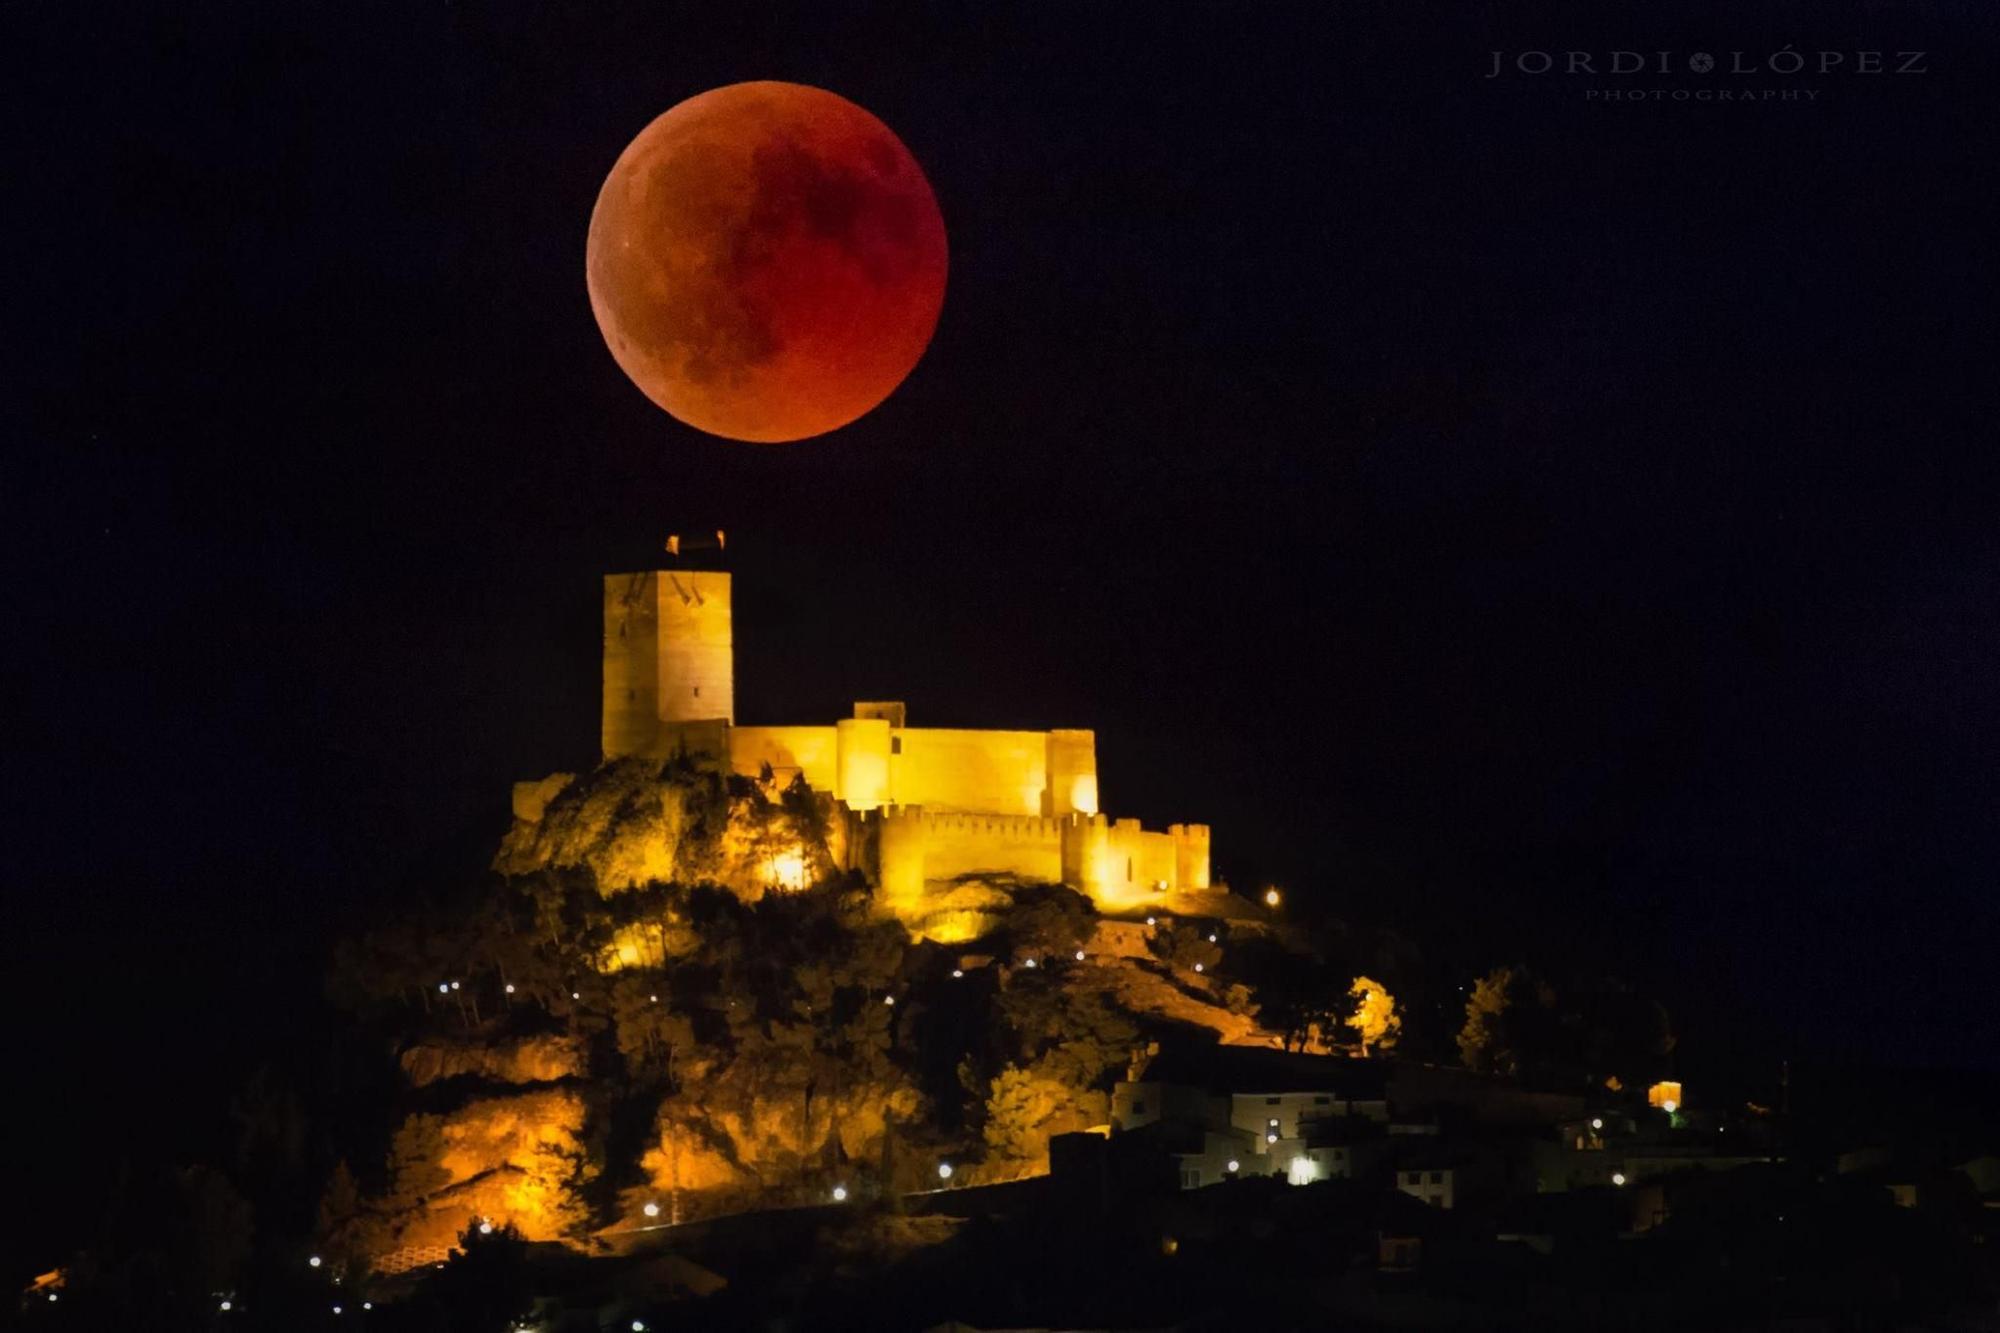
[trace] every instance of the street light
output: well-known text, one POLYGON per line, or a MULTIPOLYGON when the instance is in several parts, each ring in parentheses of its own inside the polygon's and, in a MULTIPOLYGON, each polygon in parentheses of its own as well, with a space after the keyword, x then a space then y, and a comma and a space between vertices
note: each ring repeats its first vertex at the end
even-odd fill
POLYGON ((321 1257, 317 1255, 311 1255, 307 1261, 310 1267, 316 1269, 321 1267, 323 1262, 321 1257))
POLYGON ((1593 1118, 1590 1123, 1593 1130, 1602 1130, 1604 1126, 1604 1121, 1600 1118, 1593 1118))
POLYGON ((1611 1177, 1612 1183, 1616 1186, 1622 1187, 1626 1184, 1627 1178, 1623 1172, 1614 1172, 1611 1177))
POLYGON ((940 1162, 937 1169, 937 1174, 941 1180, 949 1180, 953 1174, 953 1166, 948 1162, 940 1162))
POLYGON ((657 1202, 648 1200, 643 1206, 642 1211, 645 1216, 649 1218, 657 1217, 660 1213, 660 1208, 657 1202))
POLYGON ((492 1222, 488 1219, 481 1219, 478 1228, 479 1234, 484 1235, 492 1235, 494 1228, 492 1222))
POLYGON ((954 968, 951 974, 954 979, 963 978, 964 974, 962 969, 954 968))
POLYGON ((848 1189, 843 1185, 836 1185, 832 1191, 832 1197, 835 1202, 844 1202, 848 1197, 848 1189))
POLYGON ((1080 949, 1075 952, 1075 959, 1078 961, 1085 961, 1086 957, 1086 952, 1080 949))
POLYGON ((1231 1159, 1227 1164, 1227 1171, 1231 1173, 1236 1173, 1240 1168, 1240 1163, 1235 1159, 1231 1159))
POLYGON ((1268 907, 1276 909, 1282 901, 1282 896, 1279 890, 1274 886, 1267 889, 1264 895, 1264 901, 1268 907))

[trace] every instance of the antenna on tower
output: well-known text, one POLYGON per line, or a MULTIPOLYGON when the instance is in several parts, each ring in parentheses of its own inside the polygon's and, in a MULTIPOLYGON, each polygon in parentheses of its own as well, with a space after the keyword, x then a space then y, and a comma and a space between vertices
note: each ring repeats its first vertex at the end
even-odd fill
POLYGON ((680 534, 670 534, 665 541, 664 548, 668 554, 678 557, 685 551, 713 549, 719 552, 726 549, 726 530, 716 529, 711 536, 684 537, 680 534))

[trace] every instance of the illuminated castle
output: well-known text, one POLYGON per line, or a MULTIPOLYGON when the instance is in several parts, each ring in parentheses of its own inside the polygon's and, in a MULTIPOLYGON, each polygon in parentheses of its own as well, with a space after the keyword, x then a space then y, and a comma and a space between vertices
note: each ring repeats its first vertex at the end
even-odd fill
POLYGON ((910 727, 902 702, 858 702, 852 716, 819 725, 738 726, 734 708, 731 579, 726 572, 671 570, 611 575, 604 579, 602 752, 605 758, 699 756, 746 776, 761 776, 767 766, 781 786, 795 776, 838 801, 841 868, 861 870, 876 881, 887 907, 905 913, 919 909, 931 887, 983 875, 1069 884, 1113 912, 1142 907, 1162 894, 1210 888, 1209 828, 1195 823, 1146 832, 1136 820, 1109 820, 1100 810, 1094 734, 1087 730, 1014 731, 910 727))

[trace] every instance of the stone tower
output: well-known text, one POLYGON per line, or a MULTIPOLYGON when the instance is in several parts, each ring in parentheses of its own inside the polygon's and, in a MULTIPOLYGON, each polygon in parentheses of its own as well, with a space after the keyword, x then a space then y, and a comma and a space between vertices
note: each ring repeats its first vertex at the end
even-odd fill
POLYGON ((605 758, 657 755, 670 751, 677 724, 705 721, 733 724, 733 645, 730 574, 712 571, 666 570, 609 575, 604 578, 604 631, 601 745, 605 758))

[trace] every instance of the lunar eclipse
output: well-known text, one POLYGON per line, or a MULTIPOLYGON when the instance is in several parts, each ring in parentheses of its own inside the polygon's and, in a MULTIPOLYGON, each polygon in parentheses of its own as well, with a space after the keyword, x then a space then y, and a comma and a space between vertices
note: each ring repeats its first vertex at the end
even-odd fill
POLYGON ((819 435, 850 423, 883 402, 915 365, 933 334, 942 304, 948 256, 943 221, 929 184, 908 148, 872 113, 832 93, 803 85, 768 81, 726 85, 681 102, 650 123, 622 152, 600 190, 589 228, 585 268, 593 312, 614 359, 639 388, 672 416, 707 433, 744 441, 783 442, 819 435))

